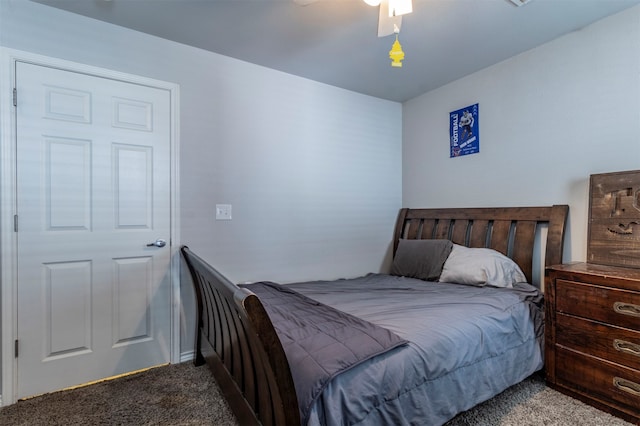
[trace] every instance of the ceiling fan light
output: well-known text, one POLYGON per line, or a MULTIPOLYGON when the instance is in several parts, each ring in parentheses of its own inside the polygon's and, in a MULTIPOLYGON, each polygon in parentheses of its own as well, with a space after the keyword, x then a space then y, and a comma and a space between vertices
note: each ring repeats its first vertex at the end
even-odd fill
POLYGON ((389 0, 389 16, 391 17, 395 16, 399 16, 413 12, 412 11, 412 0, 389 0))
POLYGON ((363 0, 365 3, 371 6, 379 6, 381 2, 381 0, 363 0))

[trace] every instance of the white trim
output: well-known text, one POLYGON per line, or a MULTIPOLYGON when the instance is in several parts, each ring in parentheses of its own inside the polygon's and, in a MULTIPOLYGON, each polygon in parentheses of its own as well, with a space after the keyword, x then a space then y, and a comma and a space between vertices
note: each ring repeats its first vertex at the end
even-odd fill
POLYGON ((17 325, 15 319, 17 315, 15 308, 17 299, 16 290, 16 239, 13 230, 13 217, 16 211, 15 176, 15 110, 12 99, 12 90, 14 86, 14 68, 13 63, 6 49, 1 49, 2 58, 0 76, 0 173, 0 202, 2 207, 0 214, 0 255, 2 315, 2 404, 9 404, 14 402, 14 389, 16 366, 14 355, 14 341, 17 335, 17 325))
POLYGON ((180 175, 179 171, 180 159, 180 146, 179 142, 180 138, 180 99, 179 84, 164 83, 170 85, 171 99, 171 154, 170 152, 171 160, 171 237, 170 245, 171 253, 171 280, 172 286, 171 345, 170 362, 173 363, 179 362, 181 345, 180 337, 181 299, 181 287, 180 283, 181 271, 181 255, 180 248, 181 244, 180 223, 180 175))
POLYGON ((195 358, 195 351, 193 350, 189 351, 183 352, 180 354, 180 362, 186 362, 193 361, 195 358))
POLYGON ((15 179, 16 147, 16 113, 13 107, 13 90, 15 83, 15 63, 19 61, 77 72, 162 89, 170 92, 171 106, 171 216, 171 300, 172 311, 171 321, 170 363, 181 362, 180 343, 180 266, 179 151, 179 85, 167 82, 40 55, 18 50, 0 47, 0 204, 2 208, 0 215, 0 270, 2 309, 1 343, 2 347, 2 380, 0 405, 8 405, 15 402, 15 386, 17 382, 17 366, 14 354, 14 342, 17 336, 17 262, 16 237, 13 227, 13 220, 16 210, 16 184, 15 179))

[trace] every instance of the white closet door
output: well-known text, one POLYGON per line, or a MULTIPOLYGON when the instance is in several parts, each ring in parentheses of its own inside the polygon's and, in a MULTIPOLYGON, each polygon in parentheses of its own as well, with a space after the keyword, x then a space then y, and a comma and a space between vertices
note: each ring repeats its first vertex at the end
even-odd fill
POLYGON ((170 93, 166 90, 31 64, 18 62, 16 72, 18 102, 17 113, 18 304, 18 347, 17 398, 56 390, 168 362, 170 354, 171 307, 170 302, 170 93), (150 245, 157 240, 167 240, 166 246, 150 245))

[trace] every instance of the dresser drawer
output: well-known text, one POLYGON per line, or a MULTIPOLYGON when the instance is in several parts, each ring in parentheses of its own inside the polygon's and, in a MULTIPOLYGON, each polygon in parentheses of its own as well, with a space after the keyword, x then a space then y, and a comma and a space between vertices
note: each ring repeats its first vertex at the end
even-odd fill
POLYGON ((640 371, 640 332, 633 331, 623 328, 611 326, 597 322, 563 314, 556 314, 556 343, 565 347, 572 349, 636 369, 640 371))
POLYGON ((631 291, 610 289, 611 288, 558 279, 556 283, 556 308, 557 312, 570 314, 581 317, 617 325, 635 330, 640 330, 640 293, 631 291))
POLYGON ((589 395, 594 395, 628 412, 637 414, 640 409, 640 371, 620 366, 558 347, 556 351, 557 383, 582 391, 589 395))

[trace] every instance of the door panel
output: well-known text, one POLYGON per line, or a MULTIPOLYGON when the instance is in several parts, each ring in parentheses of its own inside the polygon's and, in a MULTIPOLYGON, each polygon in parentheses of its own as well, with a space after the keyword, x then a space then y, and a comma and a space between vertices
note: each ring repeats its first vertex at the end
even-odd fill
POLYGON ((45 320, 46 326, 43 334, 45 350, 43 356, 45 361, 49 361, 58 357, 67 357, 88 352, 92 348, 91 339, 92 335, 91 330, 91 261, 75 261, 43 264, 45 294, 44 295, 45 320))
POLYGON ((168 362, 170 350, 170 247, 146 246, 158 238, 170 239, 170 93, 166 90, 37 65, 18 62, 16 66, 16 82, 20 100, 17 110, 17 131, 18 289, 18 334, 19 344, 17 398, 55 390, 168 362))
POLYGON ((76 140, 47 137, 45 141, 44 178, 45 216, 47 220, 47 227, 48 231, 82 230, 87 231, 91 230, 91 141, 85 140, 76 140))
POLYGON ((138 341, 152 338, 151 321, 148 309, 151 303, 152 279, 152 258, 148 257, 140 258, 114 259, 114 285, 113 290, 114 298, 113 302, 114 314, 114 334, 113 345, 123 345, 133 343, 138 341))
POLYGON ((152 156, 152 150, 148 147, 141 147, 122 145, 113 145, 114 169, 113 174, 115 179, 114 186, 116 204, 115 209, 117 217, 116 227, 120 229, 152 229, 152 203, 153 199, 152 186, 153 179, 152 156))

